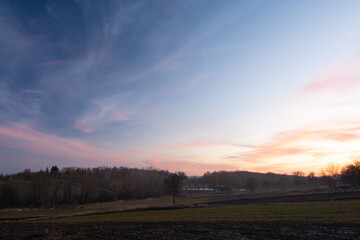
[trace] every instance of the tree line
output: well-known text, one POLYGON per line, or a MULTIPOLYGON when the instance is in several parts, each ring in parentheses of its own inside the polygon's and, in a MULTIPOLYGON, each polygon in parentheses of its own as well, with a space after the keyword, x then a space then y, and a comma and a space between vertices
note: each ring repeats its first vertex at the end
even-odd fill
POLYGON ((57 166, 53 166, 50 170, 48 169, 37 172, 32 172, 28 169, 20 173, 4 176, 0 176, 0 208, 15 207, 52 207, 63 204, 84 204, 94 202, 112 201, 122 199, 137 199, 159 197, 169 193, 171 191, 170 186, 166 185, 166 180, 171 174, 167 171, 159 170, 151 168, 146 169, 128 168, 123 167, 117 168, 102 167, 94 168, 64 168, 60 170, 57 166))
POLYGON ((326 184, 332 188, 336 188, 341 184, 354 187, 360 187, 360 162, 358 158, 342 168, 336 164, 331 164, 326 168, 322 170, 320 176, 316 176, 314 172, 310 172, 307 176, 301 171, 296 171, 291 175, 270 173, 258 173, 243 171, 221 171, 207 172, 201 176, 186 177, 182 172, 171 173, 167 171, 151 168, 143 169, 120 167, 74 168, 64 168, 60 170, 57 166, 53 166, 49 169, 32 172, 28 169, 18 173, 4 176, 0 174, 0 208, 19 207, 53 207, 66 204, 85 204, 89 203, 119 200, 153 198, 171 194, 175 204, 175 198, 182 190, 189 191, 219 191, 223 192, 236 191, 254 191, 259 188, 279 188, 300 185, 326 184))
POLYGON ((192 190, 229 191, 246 190, 254 191, 258 188, 279 188, 303 185, 317 185, 315 184, 327 185, 332 189, 336 189, 341 184, 345 187, 360 187, 360 158, 354 158, 353 162, 342 167, 339 164, 331 163, 317 175, 312 171, 307 175, 302 171, 294 171, 292 175, 269 173, 261 173, 242 171, 222 171, 206 172, 203 176, 197 177, 191 177, 187 178, 185 185, 192 190))

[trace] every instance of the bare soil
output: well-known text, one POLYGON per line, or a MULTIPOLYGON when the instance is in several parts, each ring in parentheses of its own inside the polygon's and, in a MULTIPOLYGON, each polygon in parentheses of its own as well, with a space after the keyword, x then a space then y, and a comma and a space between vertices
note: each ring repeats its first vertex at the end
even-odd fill
POLYGON ((48 223, 2 223, 0 226, 0 239, 9 239, 13 240, 24 239, 106 239, 328 239, 360 239, 360 225, 338 224, 304 224, 300 223, 294 224, 266 223, 183 223, 126 223, 102 222, 100 223, 74 223, 70 224, 48 223))
MULTIPOLYGON (((43 239, 47 240, 54 239, 77 239, 81 240, 96 239, 245 239, 324 239, 328 240, 335 239, 360 239, 360 225, 339 223, 335 224, 311 223, 272 223, 268 222, 250 223, 232 223, 164 222, 127 222, 69 223, 45 223, 23 222, 19 218, 18 221, 6 221, 0 222, 0 238, 5 240, 9 239, 13 240, 28 239, 43 239)), ((221 204, 228 205, 269 203, 280 202, 328 201, 331 200, 360 199, 360 192, 335 192, 333 193, 316 193, 297 195, 232 199, 223 199, 209 203, 214 205, 221 204)))
POLYGON ((259 204, 268 203, 291 202, 300 202, 323 201, 349 200, 360 199, 360 191, 355 191, 351 192, 336 192, 320 193, 302 194, 298 194, 279 196, 270 196, 258 197, 236 198, 226 197, 226 198, 213 201, 206 202, 207 204, 214 205, 228 205, 259 204))

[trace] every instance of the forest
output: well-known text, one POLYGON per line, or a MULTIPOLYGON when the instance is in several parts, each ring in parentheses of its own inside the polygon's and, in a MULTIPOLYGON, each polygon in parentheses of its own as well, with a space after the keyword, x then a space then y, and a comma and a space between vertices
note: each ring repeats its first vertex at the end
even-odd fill
POLYGON ((120 200, 153 198, 172 194, 175 202, 175 195, 191 191, 213 191, 222 192, 245 191, 253 192, 259 189, 285 188, 291 186, 314 185, 319 184, 328 185, 329 189, 360 187, 360 160, 355 160, 350 164, 341 167, 336 164, 330 164, 317 175, 311 171, 307 176, 301 171, 295 171, 292 175, 270 173, 259 173, 243 171, 221 171, 207 172, 201 176, 187 176, 183 172, 172 173, 168 171, 151 168, 141 169, 136 168, 118 167, 76 168, 76 167, 60 169, 56 166, 35 172, 26 169, 22 172, 14 174, 0 175, 0 208, 26 207, 33 208, 37 207, 50 208, 71 205, 120 200))

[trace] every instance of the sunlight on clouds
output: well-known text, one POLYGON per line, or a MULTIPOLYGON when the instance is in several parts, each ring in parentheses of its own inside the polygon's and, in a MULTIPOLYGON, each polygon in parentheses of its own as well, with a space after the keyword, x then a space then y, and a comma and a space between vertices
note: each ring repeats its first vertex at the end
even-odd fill
POLYGON ((360 74, 359 72, 360 60, 355 59, 344 64, 340 64, 330 69, 329 72, 323 74, 323 75, 318 77, 311 82, 303 89, 304 93, 309 93, 309 94, 324 90, 343 91, 349 88, 358 87, 360 84, 360 74))
POLYGON ((360 132, 358 128, 358 124, 344 124, 344 126, 331 126, 334 128, 309 128, 293 131, 283 132, 276 134, 271 142, 265 145, 253 146, 250 151, 245 151, 237 155, 232 155, 231 159, 247 165, 247 168, 260 170, 265 169, 267 165, 269 169, 274 169, 275 165, 278 171, 290 173, 298 169, 318 170, 333 161, 343 163, 348 159, 350 155, 360 151, 359 145, 360 141, 360 132))
POLYGON ((351 121, 360 117, 360 111, 358 107, 358 103, 360 100, 360 95, 356 93, 360 91, 360 60, 354 60, 344 64, 340 64, 321 76, 311 82, 307 85, 299 92, 295 96, 288 106, 290 113, 295 116, 299 122, 312 124, 317 124, 326 122, 331 124, 338 121, 346 122, 347 121, 351 121))
POLYGON ((178 168, 189 171, 194 174, 201 175, 210 168, 212 169, 218 167, 218 170, 243 170, 267 172, 268 171, 291 174, 292 172, 300 169, 306 172, 313 171, 317 172, 331 162, 345 163, 348 159, 350 155, 355 154, 360 151, 360 129, 358 123, 329 124, 326 126, 319 125, 276 133, 265 143, 261 145, 254 145, 242 144, 238 142, 216 141, 203 140, 186 142, 154 148, 150 152, 157 154, 155 158, 150 158, 149 162, 156 167, 173 169, 178 168), (181 166, 181 162, 185 163, 181 166), (192 168, 190 163, 193 163, 192 168))
POLYGON ((359 16, 357 2, 332 2, 327 4, 295 1, 284 1, 269 3, 265 1, 193 1, 189 2, 177 1, 167 3, 147 1, 136 2, 102 1, 55 1, 36 4, 8 1, 0 2, 0 55, 0 68, 2 80, 0 84, 0 147, 6 154, 2 159, 17 161, 16 171, 26 157, 37 166, 43 162, 86 166, 102 165, 153 166, 173 171, 182 170, 190 174, 202 174, 206 171, 227 170, 271 171, 290 173, 295 170, 320 169, 330 161, 341 162, 359 151, 360 129, 360 64, 357 41, 359 16))

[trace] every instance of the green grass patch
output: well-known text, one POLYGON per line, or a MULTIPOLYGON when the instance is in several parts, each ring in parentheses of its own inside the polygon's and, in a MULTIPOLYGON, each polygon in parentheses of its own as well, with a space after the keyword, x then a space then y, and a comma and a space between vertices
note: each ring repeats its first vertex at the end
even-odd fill
POLYGON ((208 222, 297 222, 320 223, 355 223, 360 224, 360 200, 352 200, 350 201, 309 202, 295 203, 280 203, 252 205, 225 206, 217 207, 191 208, 167 210, 151 210, 127 212, 104 214, 93 215, 63 218, 48 220, 45 222, 102 222, 106 221, 125 222, 152 222, 183 221, 208 222))

